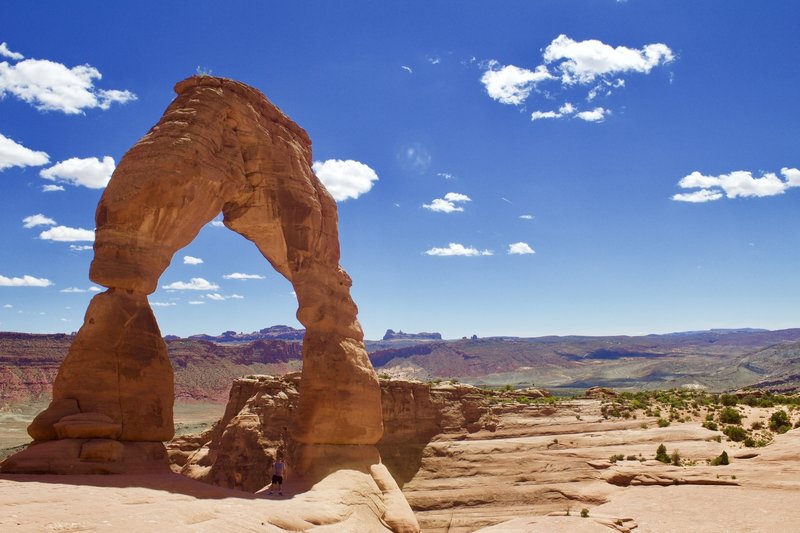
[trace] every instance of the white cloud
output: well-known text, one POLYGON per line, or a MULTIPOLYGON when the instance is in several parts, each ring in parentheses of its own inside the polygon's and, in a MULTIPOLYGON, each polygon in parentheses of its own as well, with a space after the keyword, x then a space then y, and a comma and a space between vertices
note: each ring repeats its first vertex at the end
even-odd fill
POLYGON ((441 177, 447 180, 450 180, 455 178, 456 177, 452 174, 445 172, 441 172, 437 173, 437 176, 441 177))
POLYGON ((124 103, 137 99, 134 94, 126 90, 105 90, 94 87, 94 81, 102 77, 97 69, 89 65, 81 65, 69 68, 62 64, 48 60, 28 59, 12 65, 4 61, 0 63, 0 97, 8 93, 42 111, 60 111, 67 114, 80 114, 86 109, 97 108, 106 110, 114 103, 124 103))
POLYGON ((234 294, 227 296, 217 293, 211 293, 204 296, 211 300, 218 301, 222 301, 232 299, 244 299, 244 297, 238 294, 234 294))
POLYGON ((531 121, 546 119, 557 119, 568 116, 572 116, 579 119, 590 122, 601 122, 611 111, 601 107, 597 107, 590 111, 578 111, 573 104, 566 102, 560 107, 558 111, 534 111, 531 115, 531 121))
POLYGON ((4 304, 3 307, 9 309, 13 308, 13 305, 11 304, 4 304))
POLYGON ((79 288, 77 287, 67 287, 69 288, 62 289, 58 292, 65 293, 84 293, 88 292, 88 290, 79 288))
POLYGON ((443 199, 436 198, 429 204, 423 204, 423 208, 436 212, 450 213, 455 212, 460 212, 464 211, 464 208, 455 204, 459 203, 468 202, 472 200, 466 195, 460 193, 450 192, 445 195, 443 199))
POLYGON ((440 57, 436 56, 427 56, 426 58, 429 63, 433 65, 438 65, 441 61, 440 57))
POLYGON ((40 213, 38 214, 32 215, 24 218, 23 220, 24 228, 32 228, 41 225, 55 225, 56 221, 40 213))
POLYGON ((640 49, 634 49, 623 46, 613 47, 598 40, 593 39, 582 41, 576 41, 561 33, 544 51, 543 58, 546 64, 555 64, 554 68, 561 72, 561 82, 567 85, 592 83, 598 78, 630 72, 649 73, 654 67, 669 63, 674 60, 674 55, 667 45, 660 43, 649 44, 640 49))
POLYGON ((217 290, 219 289, 219 285, 210 282, 202 278, 196 277, 198 278, 193 278, 188 282, 177 281, 167 285, 161 287, 168 290, 193 290, 206 291, 217 290))
POLYGON ((71 242, 84 241, 93 242, 95 237, 94 231, 80 228, 73 228, 65 226, 56 226, 39 234, 39 238, 45 240, 49 240, 61 242, 71 242))
POLYGON ((447 248, 439 248, 435 247, 423 252, 427 255, 434 256, 490 256, 494 254, 489 250, 485 250, 481 251, 472 247, 465 247, 464 245, 457 243, 449 243, 447 248))
POLYGON ((93 250, 93 246, 91 245, 69 245, 69 249, 73 251, 84 251, 93 250))
POLYGON ((88 292, 101 292, 104 290, 99 287, 95 286, 90 286, 88 290, 90 291, 88 292))
POLYGON ((411 67, 404 65, 402 65, 401 68, 405 70, 409 73, 413 73, 413 69, 412 71, 411 67))
POLYGON ((58 185, 47 184, 42 186, 42 191, 45 192, 50 192, 63 191, 66 189, 62 186, 58 185))
POLYGON ((524 215, 520 215, 519 218, 525 220, 531 220, 535 217, 533 215, 527 214, 522 214, 524 215))
POLYGON ((189 301, 188 303, 191 305, 203 305, 206 303, 202 301, 189 301))
POLYGON ((7 42, 2 42, 0 45, 0 56, 7 57, 13 60, 20 60, 25 59, 23 55, 19 53, 11 51, 8 47, 7 42))
POLYGON ((544 119, 562 118, 563 114, 552 111, 534 111, 531 115, 531 120, 534 121, 544 119))
POLYGON ((234 272, 234 273, 223 275, 223 279, 245 280, 258 279, 265 279, 265 276, 256 274, 249 274, 234 272))
POLYGON ((523 242, 518 242, 516 243, 509 244, 508 253, 510 255, 517 255, 534 254, 535 252, 527 243, 523 242))
POLYGON ((224 224, 225 223, 221 220, 212 220, 209 224, 213 227, 225 227, 224 224))
POLYGON ((379 179, 375 171, 365 164, 352 160, 343 160, 331 159, 324 161, 315 161, 312 166, 314 172, 336 201, 343 201, 350 198, 354 199, 371 190, 374 181, 379 179))
POLYGON ((183 264, 194 265, 202 264, 204 261, 200 258, 195 257, 186 255, 188 256, 183 256, 183 264))
POLYGON ((0 286, 9 287, 47 287, 54 284, 49 280, 44 278, 37 278, 29 275, 25 275, 22 277, 14 277, 10 278, 2 275, 0 275, 0 286))
POLYGON ((102 161, 95 157, 85 158, 73 158, 60 162, 49 168, 40 171, 40 176, 45 179, 67 183, 77 186, 83 186, 94 189, 100 189, 106 187, 115 168, 115 163, 113 157, 105 156, 102 161))
POLYGON ((150 302, 150 306, 153 307, 163 307, 176 306, 177 304, 173 302, 150 302))
POLYGON ((604 120, 605 116, 610 113, 610 110, 607 110, 602 107, 597 107, 590 111, 585 111, 577 113, 575 116, 580 119, 589 122, 598 122, 604 120))
POLYGON ((723 197, 723 192, 704 189, 688 193, 679 193, 672 196, 672 200, 694 203, 702 203, 717 200, 723 197))
MULTIPOLYGON (((0 171, 13 167, 40 166, 47 164, 49 161, 49 157, 47 153, 40 151, 35 151, 27 148, 11 139, 0 134, 0 171)), ((0 97, 3 95, 0 90, 0 97)))
POLYGON ((512 65, 500 66, 499 62, 491 59, 488 63, 488 68, 481 78, 481 82, 491 98, 504 104, 519 105, 525 101, 537 84, 554 78, 549 72, 546 66, 540 65, 533 71, 512 65))
POLYGON ((737 171, 717 176, 708 176, 695 171, 684 177, 678 182, 678 186, 684 189, 700 189, 694 192, 676 194, 672 196, 673 200, 686 202, 701 203, 720 199, 724 196, 728 198, 747 197, 765 197, 783 194, 788 189, 794 187, 800 187, 800 169, 783 167, 780 172, 784 179, 771 172, 764 173, 759 177, 754 177, 750 171, 737 171))

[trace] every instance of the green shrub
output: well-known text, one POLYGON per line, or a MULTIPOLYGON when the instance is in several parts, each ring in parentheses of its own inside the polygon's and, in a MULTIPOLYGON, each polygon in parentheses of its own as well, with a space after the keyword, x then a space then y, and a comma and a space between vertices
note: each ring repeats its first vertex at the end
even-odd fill
POLYGON ((624 458, 629 461, 633 461, 638 460, 637 456, 633 455, 629 455, 624 458))
POLYGON ((724 434, 729 437, 732 441, 737 442, 743 441, 748 435, 746 430, 745 430, 740 426, 733 425, 731 426, 727 426, 723 431, 724 434))
POLYGON ((678 449, 674 450, 670 456, 671 463, 676 466, 680 466, 681 462, 681 458, 678 449))
POLYGON ((714 431, 718 430, 718 426, 715 422, 711 421, 707 421, 703 423, 702 427, 703 427, 712 431, 714 431))
POLYGON ((662 427, 666 427, 670 425, 670 422, 667 420, 663 418, 659 418, 657 422, 659 427, 664 428, 662 427))
POLYGON ((609 461, 612 463, 616 463, 618 461, 624 460, 625 458, 624 454, 616 454, 609 457, 609 461))
POLYGON ((671 461, 670 457, 667 453, 666 447, 663 443, 658 446, 656 453, 655 459, 659 461, 667 464, 671 461))
POLYGON ((756 421, 751 424, 751 428, 754 430, 760 430, 764 428, 763 423, 759 421, 756 421))
POLYGON ((728 406, 723 409, 720 413, 719 418, 719 422, 727 424, 741 424, 741 415, 739 411, 732 407, 728 406))
POLYGON ((770 418, 769 425, 771 430, 781 434, 786 432, 791 429, 791 422, 786 411, 780 410, 773 413, 770 418))
POLYGON ((711 461, 711 465, 713 466, 728 465, 729 463, 729 459, 728 455, 726 451, 723 451, 720 455, 711 461))
POLYGON ((580 515, 583 518, 588 518, 589 516, 589 510, 586 508, 582 508, 580 515))
POLYGON ((738 399, 735 395, 727 394, 721 394, 719 401, 725 406, 734 406, 738 404, 738 399))

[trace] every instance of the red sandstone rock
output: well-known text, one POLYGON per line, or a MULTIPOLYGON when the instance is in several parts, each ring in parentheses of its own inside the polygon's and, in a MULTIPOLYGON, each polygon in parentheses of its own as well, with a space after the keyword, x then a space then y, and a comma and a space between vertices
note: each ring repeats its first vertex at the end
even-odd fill
MULTIPOLYGON (((232 80, 204 76, 190 78, 175 85, 177 96, 158 123, 123 156, 103 194, 96 211, 96 236, 89 278, 109 289, 95 296, 53 386, 54 403, 32 424, 31 435, 40 440, 54 438, 52 427, 63 414, 61 400, 76 400, 82 412, 102 413, 121 426, 121 441, 162 441, 172 438, 173 374, 164 343, 147 299, 175 253, 193 240, 201 228, 222 212, 225 226, 253 242, 268 262, 293 284, 298 300, 297 318, 306 328, 303 346, 303 389, 294 423, 289 428, 297 442, 327 444, 375 444, 383 432, 378 381, 366 353, 356 307, 350 295, 351 279, 340 266, 336 203, 311 170, 311 143, 306 133, 256 90, 232 80)), ((59 437, 111 436, 84 431, 62 430, 59 437)))

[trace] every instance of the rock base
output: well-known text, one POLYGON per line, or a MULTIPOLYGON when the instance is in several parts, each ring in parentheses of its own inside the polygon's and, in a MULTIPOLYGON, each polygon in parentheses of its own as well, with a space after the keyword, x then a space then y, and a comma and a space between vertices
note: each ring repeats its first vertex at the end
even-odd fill
POLYGON ((166 449, 162 442, 129 442, 110 439, 61 439, 56 441, 35 442, 24 450, 10 457, 0 464, 0 473, 31 474, 56 474, 63 475, 164 473, 169 472, 166 449))

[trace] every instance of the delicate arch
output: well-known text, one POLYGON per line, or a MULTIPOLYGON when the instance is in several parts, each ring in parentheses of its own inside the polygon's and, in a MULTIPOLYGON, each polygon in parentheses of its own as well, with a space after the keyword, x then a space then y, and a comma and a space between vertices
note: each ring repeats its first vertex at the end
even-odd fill
POLYGON ((172 437, 173 376, 164 343, 147 299, 176 252, 190 243, 204 226, 222 211, 225 225, 254 243, 272 266, 292 283, 298 298, 297 318, 306 328, 303 349, 303 371, 299 413, 293 435, 300 442, 330 444, 373 444, 382 436, 380 388, 365 349, 356 306, 350 296, 351 280, 340 266, 336 203, 311 171, 311 143, 306 133, 256 90, 232 80, 204 76, 190 78, 175 85, 177 96, 158 123, 125 154, 102 196, 96 212, 96 238, 89 278, 109 289, 93 298, 83 324, 54 382, 54 403, 28 428, 35 440, 54 438, 53 423, 58 420, 55 403, 76 399, 81 412, 106 414, 119 428, 120 441, 162 441, 172 437))

